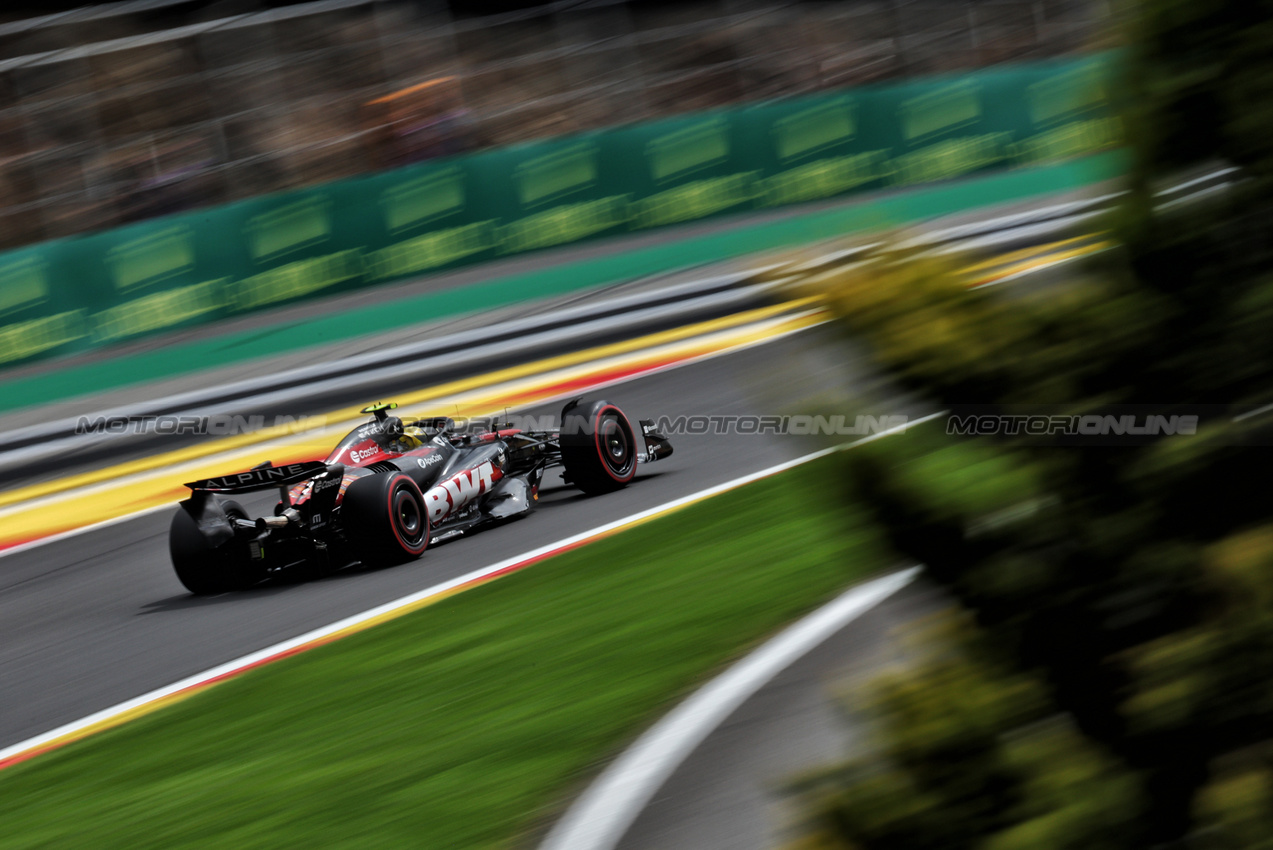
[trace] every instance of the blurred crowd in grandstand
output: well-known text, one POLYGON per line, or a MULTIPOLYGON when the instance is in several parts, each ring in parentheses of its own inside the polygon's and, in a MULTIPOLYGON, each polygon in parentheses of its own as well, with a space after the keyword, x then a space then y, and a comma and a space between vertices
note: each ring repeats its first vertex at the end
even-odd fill
POLYGON ((677 113, 921 73, 941 72, 1101 47, 1109 8, 1098 0, 688 0, 674 4, 634 0, 573 0, 485 15, 464 15, 453 5, 391 0, 327 0, 289 5, 168 0, 133 0, 37 15, 0 16, 0 249, 453 153, 677 113))

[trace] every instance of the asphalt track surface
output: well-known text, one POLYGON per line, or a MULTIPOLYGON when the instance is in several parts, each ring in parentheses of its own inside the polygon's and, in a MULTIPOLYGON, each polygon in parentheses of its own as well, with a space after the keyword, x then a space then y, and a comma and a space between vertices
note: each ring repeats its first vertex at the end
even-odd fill
MULTIPOLYGON (((706 434, 674 436, 675 455, 641 470, 633 484, 619 493, 587 498, 549 474, 538 508, 526 518, 430 549, 417 562, 380 571, 347 573, 316 582, 269 587, 208 598, 191 597, 178 582, 169 564, 166 539, 171 513, 165 510, 0 559, 0 744, 9 745, 272 644, 500 560, 816 449, 808 437, 706 434)), ((621 405, 632 417, 826 412, 825 401, 863 383, 827 330, 813 329, 773 342, 624 383, 604 391, 604 397, 621 405)), ((926 414, 922 403, 879 399, 883 407, 844 412, 926 414)), ((268 510, 272 497, 257 494, 247 507, 268 510)), ((534 414, 557 413, 558 403, 528 410, 534 414)))

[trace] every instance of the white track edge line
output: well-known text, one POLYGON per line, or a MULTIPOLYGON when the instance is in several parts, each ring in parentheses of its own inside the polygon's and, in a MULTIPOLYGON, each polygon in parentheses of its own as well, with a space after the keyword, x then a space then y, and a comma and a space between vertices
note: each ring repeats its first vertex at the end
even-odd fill
MULTIPOLYGON (((772 334, 760 339, 737 343, 721 349, 694 356, 668 364, 649 368, 633 375, 589 385, 582 390, 574 390, 549 396, 533 404, 545 404, 604 387, 617 386, 624 383, 646 378, 718 357, 731 355, 748 349, 780 340, 825 324, 828 320, 822 321, 772 334)), ((171 506, 179 500, 154 506, 78 528, 70 529, 0 550, 0 558, 26 551, 133 519, 139 518, 171 506)), ((15 508, 26 508, 39 503, 63 498, 64 493, 55 493, 35 498, 27 505, 13 505, 0 507, 0 516, 8 514, 15 508)), ((782 316, 783 320, 806 318, 817 312, 812 310, 782 316)), ((229 453, 241 451, 244 447, 228 450, 229 453)), ((206 459, 200 458, 191 462, 204 463, 206 459)), ((96 488, 107 485, 97 484, 89 486, 96 488)), ((76 491, 82 495, 87 488, 76 491)))
POLYGON ((845 626, 910 583, 921 570, 917 566, 851 588, 840 596, 789 627, 704 686, 649 728, 588 787, 551 831, 538 850, 613 850, 658 790, 692 752, 739 707, 779 673, 845 626))
POLYGON ((529 560, 545 556, 562 549, 706 498, 734 489, 841 450, 855 447, 923 423, 946 413, 941 411, 847 444, 827 448, 736 478, 540 547, 378 606, 230 661, 15 744, 0 749, 0 762, 127 712, 296 648, 322 639, 340 631, 446 592, 459 586, 485 577, 529 560))
MULTIPOLYGON (((417 360, 436 357, 426 353, 441 347, 462 343, 476 335, 481 337, 473 348, 461 353, 467 357, 492 346, 505 346, 508 341, 493 343, 487 338, 514 332, 525 332, 523 339, 553 333, 541 327, 569 319, 581 318, 585 322, 605 321, 592 315, 621 309, 637 313, 647 301, 686 293, 689 297, 665 306, 680 307, 693 300, 714 297, 694 295, 699 290, 708 289, 731 280, 739 284, 764 271, 763 267, 707 277, 642 293, 625 295, 573 307, 566 307, 522 318, 504 320, 468 331, 454 331, 426 340, 400 343, 387 348, 338 357, 325 361, 225 382, 209 388, 185 391, 164 399, 152 399, 101 408, 89 414, 89 418, 146 415, 158 404, 207 405, 206 397, 217 394, 241 394, 233 403, 255 400, 256 396, 277 392, 271 385, 307 378, 310 385, 335 370, 359 367, 382 368, 385 360, 418 353, 417 360)), ((49 430, 70 428, 80 418, 68 416, 50 423, 20 427, 0 434, 4 444, 49 430)), ((194 415, 190 406, 172 415, 194 415)), ((745 288, 722 293, 738 297, 745 288)), ((631 318, 624 313, 610 318, 618 319, 631 318)), ((4 449, 1 456, 20 449, 4 449)))

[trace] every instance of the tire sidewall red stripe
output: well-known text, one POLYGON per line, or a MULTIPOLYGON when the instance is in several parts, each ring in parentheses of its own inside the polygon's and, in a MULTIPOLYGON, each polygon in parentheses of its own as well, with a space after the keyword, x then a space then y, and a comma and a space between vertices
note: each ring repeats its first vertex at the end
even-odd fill
POLYGON ((629 437, 630 451, 635 458, 636 447, 635 442, 635 434, 626 415, 617 407, 613 405, 606 405, 599 409, 593 423, 593 443, 605 472, 615 483, 627 483, 634 477, 637 465, 634 460, 626 477, 617 477, 611 468, 603 451, 600 441, 600 424, 603 416, 610 411, 614 411, 625 426, 629 437))
POLYGON ((422 494, 418 486, 408 475, 400 472, 391 479, 387 489, 388 509, 391 529, 400 546, 404 552, 413 555, 418 555, 424 552, 428 545, 431 533, 427 512, 425 508, 422 494), (405 480, 417 499, 417 505, 424 528, 424 532, 421 542, 418 547, 409 544, 403 537, 398 528, 397 519, 397 512, 394 498, 399 480, 405 480))

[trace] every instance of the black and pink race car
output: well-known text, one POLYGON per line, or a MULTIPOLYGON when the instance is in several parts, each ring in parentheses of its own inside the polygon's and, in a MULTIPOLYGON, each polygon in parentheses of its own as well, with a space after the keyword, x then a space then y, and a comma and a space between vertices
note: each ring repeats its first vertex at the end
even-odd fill
POLYGON ((446 416, 404 422, 390 413, 395 403, 374 404, 361 411, 375 418, 353 429, 324 460, 273 467, 268 461, 248 471, 186 484, 193 494, 181 503, 170 527, 169 547, 173 565, 182 584, 194 594, 213 594, 251 586, 275 578, 309 579, 350 567, 388 565, 417 558, 433 543, 527 513, 534 506, 545 470, 561 465, 565 481, 592 495, 619 489, 634 479, 637 465, 668 457, 673 448, 648 420, 639 421, 639 434, 623 411, 607 401, 583 403, 576 399, 565 406, 558 431, 524 431, 515 428, 458 432, 446 416), (278 489, 280 497, 273 516, 250 518, 241 504, 218 495, 278 489))

